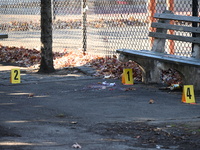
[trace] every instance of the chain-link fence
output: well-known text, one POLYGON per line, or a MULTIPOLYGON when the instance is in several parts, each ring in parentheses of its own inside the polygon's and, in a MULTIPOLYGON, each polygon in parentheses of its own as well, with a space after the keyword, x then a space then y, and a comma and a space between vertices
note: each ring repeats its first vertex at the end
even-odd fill
MULTIPOLYGON (((151 18, 155 12, 162 12, 167 9, 172 10, 175 14, 186 15, 193 15, 194 5, 197 6, 197 12, 199 12, 198 4, 194 4, 195 0, 52 0, 53 33, 53 51, 59 51, 65 49, 68 51, 73 51, 88 50, 86 52, 101 55, 114 55, 116 49, 123 48, 139 50, 142 49, 151 50, 151 42, 148 36, 150 24, 153 19, 151 18)), ((0 44, 10 46, 33 48, 40 50, 40 0, 1 0, 0 5, 0 13, 1 17, 0 22, 0 33, 8 33, 9 37, 10 38, 0 41, 0 44)), ((178 55, 185 55, 187 56, 191 54, 192 47, 191 43, 181 42, 176 41, 173 48, 170 47, 170 41, 166 46, 166 50, 169 54, 172 49, 174 49, 174 53, 178 55)), ((199 3, 200 0, 195 1, 199 3)))

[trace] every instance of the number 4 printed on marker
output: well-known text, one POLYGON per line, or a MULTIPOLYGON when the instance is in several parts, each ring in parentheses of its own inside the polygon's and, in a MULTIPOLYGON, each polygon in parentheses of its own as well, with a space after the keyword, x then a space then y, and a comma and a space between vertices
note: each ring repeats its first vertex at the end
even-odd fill
POLYGON ((187 88, 187 96, 190 100, 192 98, 191 91, 191 89, 189 88, 187 88))

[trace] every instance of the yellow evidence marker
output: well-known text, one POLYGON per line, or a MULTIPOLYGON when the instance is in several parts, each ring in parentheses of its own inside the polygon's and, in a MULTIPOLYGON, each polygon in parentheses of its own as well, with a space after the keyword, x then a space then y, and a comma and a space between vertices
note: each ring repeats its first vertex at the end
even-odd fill
POLYGON ((133 76, 132 69, 123 69, 122 79, 122 83, 125 85, 133 85, 134 81, 133 83, 133 76))
POLYGON ((15 69, 11 69, 10 83, 11 82, 13 84, 20 83, 21 82, 20 75, 20 69, 16 68, 15 69))
POLYGON ((183 89, 182 98, 182 102, 187 103, 195 104, 195 102, 194 89, 193 85, 184 85, 183 89))

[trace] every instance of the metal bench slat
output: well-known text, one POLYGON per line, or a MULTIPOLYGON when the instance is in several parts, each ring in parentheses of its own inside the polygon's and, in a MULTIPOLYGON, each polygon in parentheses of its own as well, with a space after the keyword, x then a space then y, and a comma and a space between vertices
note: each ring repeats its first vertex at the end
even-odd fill
POLYGON ((159 23, 155 22, 151 24, 151 27, 158 28, 166 29, 179 31, 188 32, 196 33, 200 33, 200 27, 191 27, 176 25, 169 24, 163 23, 159 23))
POLYGON ((200 60, 198 59, 185 57, 183 56, 169 55, 171 54, 160 53, 152 51, 146 50, 137 50, 121 49, 117 49, 116 52, 127 55, 138 55, 136 56, 151 58, 163 61, 175 63, 186 64, 196 66, 200 66, 200 60))
POLYGON ((200 17, 188 16, 177 15, 171 14, 163 14, 165 13, 161 14, 157 13, 154 15, 154 18, 162 19, 175 20, 181 21, 192 22, 196 22, 200 23, 200 17))
POLYGON ((7 38, 8 38, 8 34, 0 34, 0 39, 7 38))
POLYGON ((177 40, 180 41, 189 42, 193 43, 200 44, 200 37, 194 37, 180 36, 176 35, 168 34, 157 32, 149 32, 149 36, 151 37, 163 39, 177 40))

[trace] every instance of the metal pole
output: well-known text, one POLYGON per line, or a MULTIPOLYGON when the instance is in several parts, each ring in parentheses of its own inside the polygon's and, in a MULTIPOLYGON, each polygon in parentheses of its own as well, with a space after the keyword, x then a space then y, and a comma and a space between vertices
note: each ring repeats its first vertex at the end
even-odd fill
MULTIPOLYGON (((192 0, 192 16, 198 16, 198 0, 192 0)), ((194 24, 197 25, 197 23, 194 24)))
POLYGON ((54 12, 54 5, 53 0, 51 0, 51 8, 52 18, 53 20, 54 12))
MULTIPOLYGON (((192 0, 192 16, 198 16, 198 0, 192 0)), ((193 22, 192 25, 192 27, 197 27, 198 25, 198 23, 197 22, 193 22)), ((194 33, 193 32, 192 37, 196 37, 196 34, 194 33)), ((193 42, 192 47, 192 51, 193 53, 194 44, 193 42)))
POLYGON ((86 1, 88 0, 83 0, 82 3, 82 8, 83 22, 83 53, 85 53, 87 49, 87 6, 86 1))

